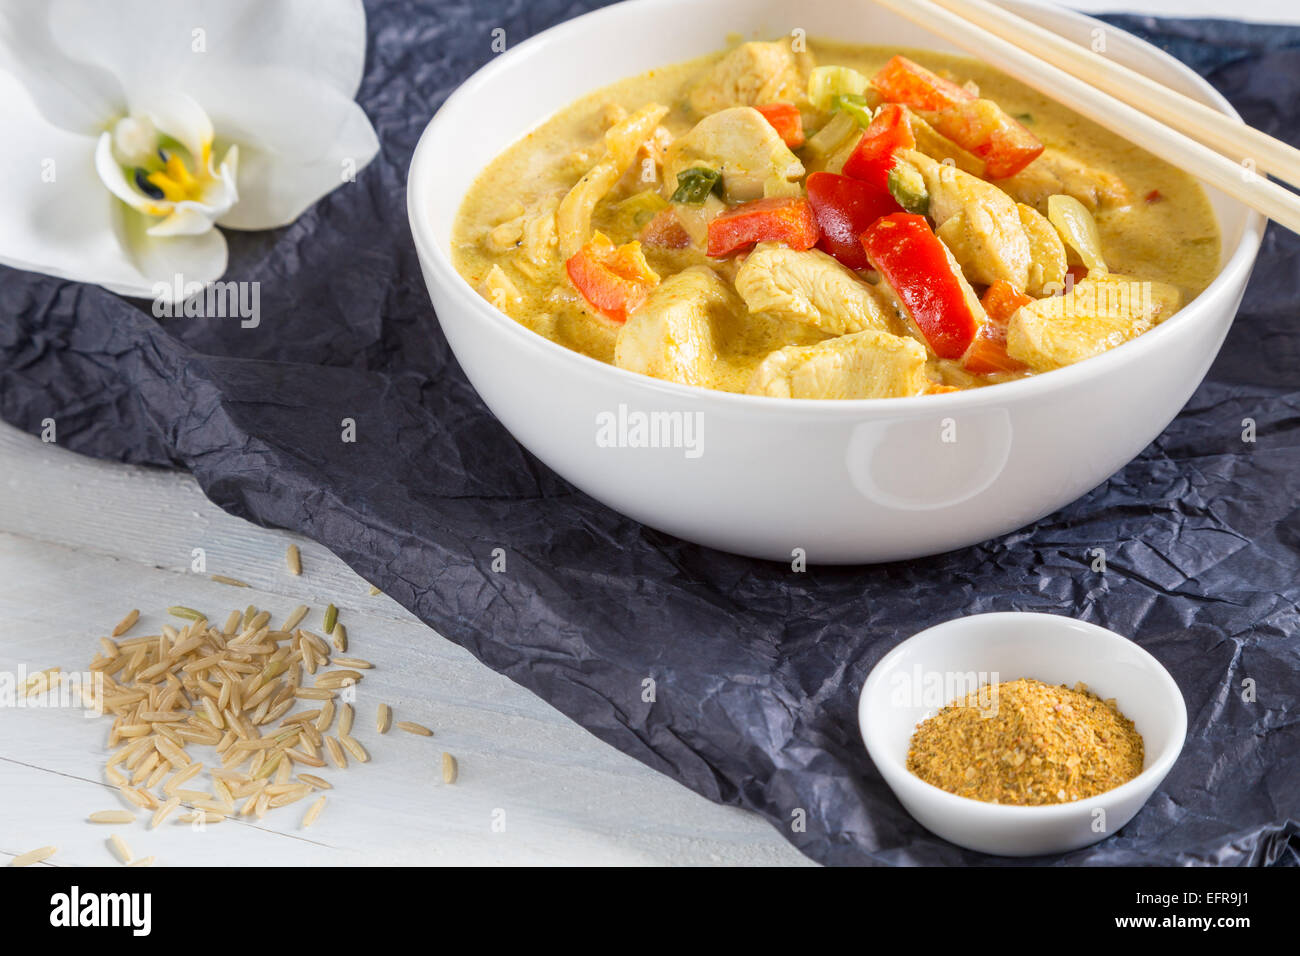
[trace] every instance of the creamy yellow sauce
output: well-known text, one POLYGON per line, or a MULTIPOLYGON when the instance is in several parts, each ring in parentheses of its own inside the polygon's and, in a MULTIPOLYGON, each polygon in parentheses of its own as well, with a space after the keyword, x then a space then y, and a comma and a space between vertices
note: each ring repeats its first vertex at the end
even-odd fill
MULTIPOLYGON (((453 264, 478 289, 492 268, 499 265, 521 296, 506 310, 511 317, 540 335, 601 361, 612 362, 619 325, 590 310, 568 280, 559 254, 537 267, 511 245, 493 241, 493 231, 548 197, 561 198, 600 157, 613 110, 633 111, 655 101, 671 108, 662 124, 676 137, 686 134, 696 122, 685 94, 722 53, 625 79, 591 93, 560 112, 506 150, 485 169, 464 199, 453 232, 453 264)), ((935 71, 945 71, 960 82, 975 81, 981 93, 1024 123, 1045 145, 1121 178, 1135 199, 1130 206, 1100 210, 1096 215, 1104 255, 1113 271, 1171 284, 1181 292, 1184 304, 1207 287, 1219 267, 1220 245, 1215 218, 1202 187, 1190 176, 977 60, 931 52, 819 42, 810 44, 818 64, 845 65, 871 76, 900 51, 935 71), (1143 198, 1158 189, 1161 201, 1148 202, 1143 198)), ((804 326, 760 315, 743 315, 720 330, 719 358, 708 385, 727 391, 744 391, 756 365, 775 348, 819 341, 825 336, 804 326)), ((593 226, 620 244, 637 238, 641 225, 619 210, 617 203, 648 188, 633 168, 597 208, 593 226)), ((646 259, 662 278, 703 262, 730 280, 736 269, 734 260, 708 260, 698 250, 666 250, 646 245, 646 259)), ((968 376, 935 362, 934 376, 965 388, 999 380, 968 376)))

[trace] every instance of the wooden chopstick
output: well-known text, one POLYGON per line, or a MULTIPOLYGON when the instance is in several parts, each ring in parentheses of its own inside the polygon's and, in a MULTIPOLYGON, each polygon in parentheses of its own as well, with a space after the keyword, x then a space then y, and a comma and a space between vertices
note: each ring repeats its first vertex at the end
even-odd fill
POLYGON ((1095 88, 1047 62, 968 21, 929 0, 876 0, 880 5, 963 48, 1020 81, 1258 211, 1293 232, 1300 234, 1300 197, 1208 147, 1149 116, 1119 98, 1095 88))
POLYGON ((1034 53, 1072 75, 1120 99, 1238 162, 1252 160, 1257 170, 1300 186, 1300 150, 1190 97, 1169 88, 1140 73, 985 0, 933 0, 937 4, 1028 52, 1034 53))

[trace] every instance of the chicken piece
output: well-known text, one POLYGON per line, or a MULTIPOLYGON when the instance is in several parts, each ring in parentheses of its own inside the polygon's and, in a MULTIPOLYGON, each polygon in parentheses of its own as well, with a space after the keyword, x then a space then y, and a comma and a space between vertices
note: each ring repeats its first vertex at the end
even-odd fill
POLYGON ((718 325, 741 311, 742 305, 727 284, 706 266, 694 266, 664 280, 629 318, 617 335, 613 364, 619 367, 654 377, 684 384, 708 386, 717 355, 718 325))
POLYGON ((750 107, 735 107, 705 117, 689 133, 673 142, 668 149, 664 165, 664 191, 669 197, 678 187, 678 174, 693 167, 706 167, 720 171, 725 198, 730 202, 740 202, 770 196, 798 195, 801 190, 798 180, 804 175, 804 167, 761 113, 750 107))
POLYGON ((486 234, 485 243, 488 249, 497 253, 503 253, 519 249, 530 264, 541 267, 549 264, 557 247, 556 230, 556 211, 559 200, 557 196, 549 195, 540 198, 528 207, 519 206, 517 215, 498 224, 486 234))
POLYGON ((1051 286, 1059 287, 1064 282, 1068 266, 1066 250, 1061 237, 1049 220, 1030 206, 1017 204, 1021 224, 1029 243, 1031 260, 1026 291, 1029 295, 1040 297, 1046 294, 1051 286))
POLYGON ((796 251, 777 243, 765 242, 758 245, 740 267, 735 282, 737 291, 752 313, 764 313, 812 327, 831 335, 859 332, 869 328, 885 332, 894 331, 890 318, 870 287, 832 257, 818 250, 796 251))
POLYGON ((743 43, 721 58, 701 81, 696 84, 689 93, 689 102, 698 115, 704 115, 737 106, 755 106, 778 102, 794 102, 804 94, 805 80, 788 41, 743 43))
POLYGON ((1021 307, 1010 319, 1007 330, 1007 353, 1037 372, 1060 368, 1101 353, 1143 333, 1178 309, 1182 297, 1176 288, 1160 282, 1144 281, 1129 276, 1094 273, 1082 280, 1066 295, 1048 297, 1021 307))
POLYGON ((1024 290, 1028 283, 1031 260, 1030 246, 1015 203, 1000 189, 958 168, 939 162, 915 150, 899 151, 900 158, 916 167, 922 175, 929 197, 929 215, 937 223, 936 233, 952 253, 968 280, 974 284, 989 285, 998 280, 1008 281, 1018 290, 1024 290))
POLYGON ((918 341, 873 329, 869 329, 807 346, 791 346, 772 352, 756 368, 746 390, 748 394, 788 398, 821 399, 857 399, 914 396, 924 393, 931 384, 925 374, 926 350, 918 341))
POLYGON ((523 298, 518 289, 498 264, 494 264, 482 281, 479 290, 481 295, 502 313, 509 315, 522 304, 523 298))
POLYGON ((1132 197, 1124 183, 1114 174, 1088 166, 1082 162, 1055 149, 1048 148, 1022 171, 1012 176, 998 181, 998 186, 1018 202, 1031 206, 1046 215, 1048 197, 1057 194, 1067 194, 1077 199, 1093 212, 1103 208, 1129 205, 1132 197))
POLYGON ((909 126, 916 142, 916 150, 940 162, 950 161, 948 165, 955 165, 958 169, 980 178, 985 175, 986 165, 984 161, 938 132, 923 118, 914 111, 905 108, 909 126))
POLYGON ((656 128, 668 111, 667 107, 656 104, 649 104, 611 127, 605 134, 605 153, 572 188, 560 202, 555 214, 555 226, 560 250, 565 260, 576 254, 591 234, 591 220, 595 206, 619 180, 633 162, 642 145, 653 135, 656 128))

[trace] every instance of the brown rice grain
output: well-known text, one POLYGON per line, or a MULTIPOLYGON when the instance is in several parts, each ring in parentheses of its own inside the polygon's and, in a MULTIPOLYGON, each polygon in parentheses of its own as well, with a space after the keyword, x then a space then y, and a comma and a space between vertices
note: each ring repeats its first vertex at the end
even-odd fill
POLYGON ((311 792, 311 787, 304 785, 300 791, 288 792, 270 799, 268 803, 268 808, 279 808, 301 800, 311 792))
POLYGON ((281 630, 285 632, 291 632, 304 618, 309 610, 308 606, 304 604, 300 604, 289 614, 282 626, 281 630))
POLYGON ((154 814, 151 820, 150 827, 152 829, 157 828, 180 804, 180 797, 172 797, 161 806, 154 814))
POLYGON ((260 725, 270 724, 285 714, 294 705, 295 701, 290 694, 290 699, 279 702, 270 708, 258 723, 260 725))
POLYGON ((123 786, 119 786, 119 791, 122 796, 131 803, 144 809, 150 808, 151 804, 147 797, 140 791, 130 787, 123 786))
POLYGON ((109 837, 108 844, 110 849, 122 864, 128 864, 133 858, 133 854, 130 849, 120 836, 114 834, 109 837))
POLYGON ((399 729, 412 734, 428 737, 434 736, 434 732, 430 729, 418 723, 410 721, 399 721, 394 725, 399 729))
POLYGON ((249 588, 249 584, 241 580, 223 575, 218 574, 214 574, 210 576, 214 582, 221 583, 231 586, 243 588, 249 588))
POLYGON ((454 756, 444 751, 442 757, 442 775, 445 784, 454 784, 458 776, 458 761, 454 756))
POLYGON ((182 769, 189 766, 193 761, 184 750, 167 737, 160 735, 155 740, 155 746, 164 758, 176 769, 182 769))
POLYGON ((131 780, 132 784, 137 786, 141 783, 148 779, 154 768, 158 765, 160 759, 157 751, 152 751, 145 760, 138 764, 133 773, 131 780))
POLYGON ((365 763, 369 761, 369 755, 361 743, 351 736, 341 736, 340 740, 343 746, 360 762, 365 763))
POLYGON ((138 621, 140 614, 139 609, 131 609, 114 628, 112 634, 114 638, 122 636, 132 628, 138 621))
POLYGON ((353 726, 355 713, 354 709, 349 703, 344 703, 339 707, 338 720, 338 733, 341 738, 350 735, 353 726))
POLYGON ((289 573, 294 576, 300 576, 302 570, 300 548, 295 544, 290 544, 286 550, 286 563, 289 573))
POLYGON ((35 864, 43 861, 54 855, 57 851, 57 848, 53 846, 46 846, 23 853, 13 858, 9 865, 12 867, 23 867, 35 864))
POLYGON ((318 790, 328 790, 333 789, 331 784, 325 779, 315 775, 306 773, 300 773, 296 776, 299 780, 318 790))
POLYGON ((146 782, 145 789, 152 790, 158 786, 172 769, 166 762, 159 764, 146 782))
POLYGON ((322 674, 315 682, 315 687, 330 686, 341 686, 347 684, 354 684, 360 681, 363 676, 360 671, 341 669, 322 674))
POLYGON ((331 760, 338 768, 343 769, 347 768, 347 760, 339 742, 336 737, 325 737, 325 743, 327 751, 331 760))
POLYGON ((321 796, 311 805, 305 814, 302 821, 302 826, 306 828, 311 826, 319 816, 325 805, 327 800, 326 796, 321 796))
POLYGON ((145 867, 152 866, 156 861, 156 856, 150 856, 134 860, 126 864, 128 867, 145 867))
POLYGON ((338 613, 338 609, 334 604, 329 603, 324 613, 323 624, 323 630, 326 635, 331 634, 337 621, 338 613))
POLYGON ((298 764, 315 767, 324 767, 325 763, 322 759, 315 755, 296 749, 291 749, 286 751, 286 755, 293 763, 298 764))
POLYGON ((88 818, 89 822, 97 824, 129 824, 135 820, 135 814, 125 810, 105 810, 91 813, 88 818))
POLYGON ((348 649, 348 639, 346 626, 340 622, 336 622, 332 632, 332 641, 335 651, 339 653, 346 653, 348 649))
POLYGON ((163 788, 164 793, 171 795, 179 788, 181 784, 190 780, 203 770, 204 765, 198 762, 194 762, 178 771, 167 781, 163 788))
POLYGON ((328 730, 331 725, 335 715, 336 707, 332 700, 326 702, 321 708, 317 719, 314 725, 317 730, 323 733, 328 730))
POLYGON ((379 703, 377 713, 377 729, 380 734, 387 733, 391 725, 392 710, 386 703, 379 703))

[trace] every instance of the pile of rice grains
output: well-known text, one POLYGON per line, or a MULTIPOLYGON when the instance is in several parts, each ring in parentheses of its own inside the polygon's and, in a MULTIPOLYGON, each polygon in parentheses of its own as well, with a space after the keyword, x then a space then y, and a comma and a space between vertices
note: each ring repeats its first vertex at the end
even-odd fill
MULTIPOLYGON (((88 704, 113 717, 105 775, 134 810, 114 809, 90 813, 89 823, 131 824, 140 810, 151 814, 150 827, 157 827, 178 810, 174 819, 195 826, 218 823, 234 815, 257 818, 333 787, 313 771, 331 764, 341 770, 352 760, 367 763, 370 755, 352 735, 354 708, 339 695, 360 682, 372 663, 345 655, 349 638, 333 604, 324 611, 322 629, 331 641, 300 626, 310 611, 301 604, 277 624, 268 612, 253 606, 231 612, 220 628, 199 611, 177 605, 167 610, 186 625, 162 627, 160 635, 128 636, 140 617, 136 609, 125 615, 88 668, 103 676, 102 702, 91 688, 81 688, 88 704), (216 760, 207 769, 188 752, 192 745, 215 747, 216 760)), ((428 728, 410 721, 392 722, 392 708, 380 703, 376 730, 384 735, 392 726, 418 736, 433 736, 428 728)), ((60 678, 58 667, 31 676, 22 692, 30 695, 51 689, 60 678)), ((154 857, 136 858, 116 833, 108 845, 123 865, 148 866, 154 857)), ((11 867, 38 863, 56 853, 54 847, 43 847, 14 858, 11 867)), ((316 821, 327 801, 322 794, 311 802, 300 822, 306 828, 316 821)), ((458 771, 455 757, 442 753, 442 780, 454 784, 458 771)), ((291 574, 301 574, 299 550, 292 545, 286 558, 291 574)), ((248 587, 243 582, 214 574, 220 583, 248 587)))
POLYGON ((1113 699, 1103 701, 1083 684, 1054 686, 1029 678, 985 686, 942 709, 939 713, 918 725, 909 750, 906 767, 916 776, 950 793, 986 802, 1016 805, 1041 805, 1083 800, 1122 785, 1142 772, 1145 746, 1132 721, 1122 715, 1113 699))

